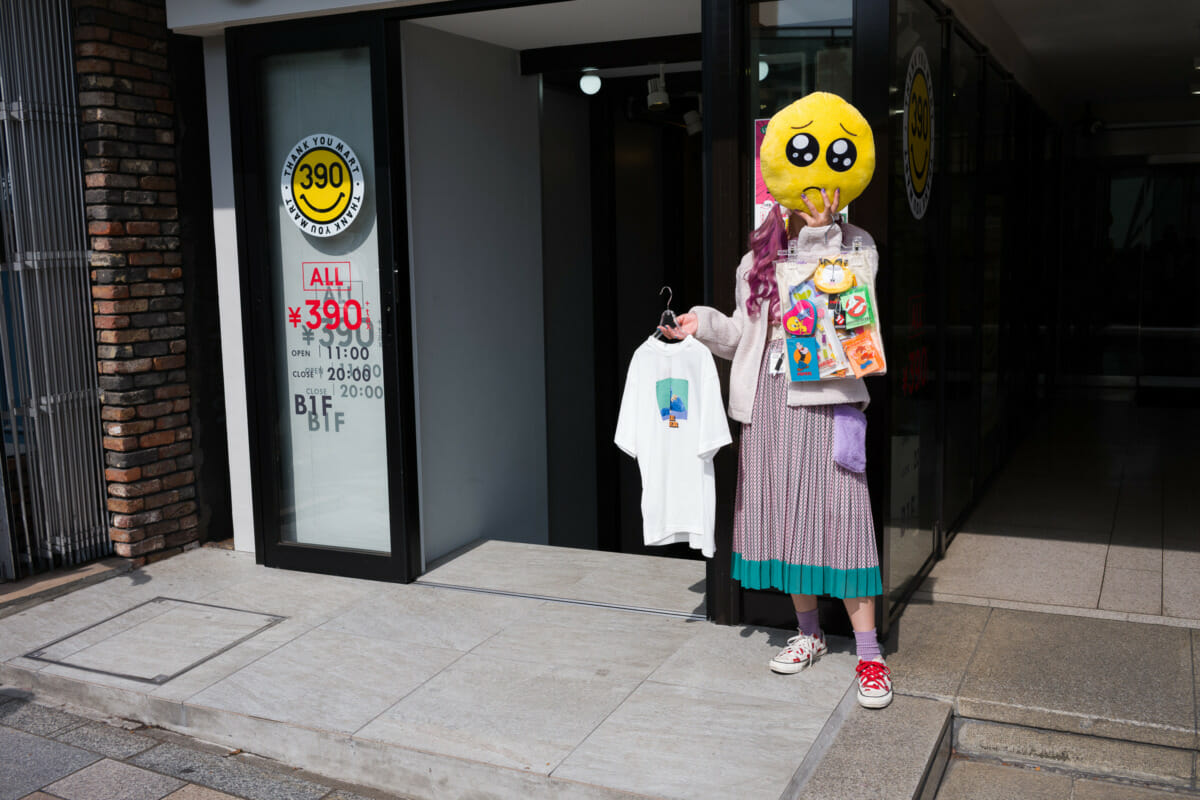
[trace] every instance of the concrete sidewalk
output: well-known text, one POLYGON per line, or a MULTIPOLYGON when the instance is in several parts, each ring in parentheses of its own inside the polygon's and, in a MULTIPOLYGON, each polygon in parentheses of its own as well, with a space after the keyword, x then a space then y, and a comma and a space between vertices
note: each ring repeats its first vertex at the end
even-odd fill
POLYGON ((341 785, 240 752, 204 744, 160 729, 149 729, 116 720, 102 720, 0 694, 0 800, 244 800, 405 800, 397 795, 362 794, 360 788, 341 785))
POLYGON ((605 592, 636 606, 636 586, 680 567, 655 558, 637 562, 640 577, 615 590, 597 578, 597 555, 576 570, 575 584, 545 589, 577 596, 573 603, 417 584, 397 585, 262 568, 244 553, 204 548, 92 585, 0 619, 0 697, 64 703, 247 752, 355 786, 417 798, 777 798, 791 800, 932 800, 942 786, 943 798, 1022 797, 1028 783, 1065 800, 1080 787, 1104 797, 1122 797, 1124 789, 1200 796, 1200 629, 937 602, 908 607, 886 644, 898 694, 890 708, 873 712, 858 708, 854 697, 851 643, 833 638, 831 654, 800 676, 773 675, 766 664, 791 632, 750 626, 722 627, 694 618, 694 599, 659 587, 654 601, 677 611, 649 613, 595 606, 605 592), (1025 764, 1034 770, 990 771, 1001 762, 1025 764), (952 759, 951 748, 974 760, 969 768, 952 759), (1068 777, 1049 781, 1036 770, 1068 777))
POLYGON ((355 784, 422 797, 781 797, 851 686, 855 661, 848 641, 833 641, 833 652, 806 674, 785 677, 769 672, 766 661, 785 643, 788 631, 717 625, 676 617, 419 585, 399 585, 266 569, 244 554, 205 547, 52 600, 0 620, 0 683, 48 701, 66 702, 250 752, 355 784))

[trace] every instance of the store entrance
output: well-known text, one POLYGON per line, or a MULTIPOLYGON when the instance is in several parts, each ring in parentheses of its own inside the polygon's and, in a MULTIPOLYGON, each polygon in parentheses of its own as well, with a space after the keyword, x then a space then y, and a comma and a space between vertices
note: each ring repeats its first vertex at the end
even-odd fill
POLYGON ((668 302, 679 312, 704 300, 699 14, 664 14, 659 30, 626 28, 610 2, 507 9, 398 23, 402 53, 420 453, 423 582, 695 616, 705 616, 705 562, 683 544, 653 549, 643 546, 638 467, 612 444, 628 360, 652 332, 668 302), (579 79, 586 66, 601 85, 593 95, 583 92, 579 79), (648 101, 650 78, 663 82, 663 97, 648 101), (546 18, 565 13, 557 26, 546 18))

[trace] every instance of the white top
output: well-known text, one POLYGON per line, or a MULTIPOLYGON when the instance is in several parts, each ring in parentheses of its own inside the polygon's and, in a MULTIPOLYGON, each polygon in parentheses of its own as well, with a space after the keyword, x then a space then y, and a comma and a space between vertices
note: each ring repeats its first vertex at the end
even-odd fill
POLYGON ((643 483, 642 508, 645 545, 661 545, 684 541, 710 558, 715 552, 714 536, 716 495, 712 458, 720 447, 732 442, 724 409, 719 380, 712 355, 706 347, 691 336, 671 345, 652 336, 635 351, 628 371, 614 441, 624 452, 637 459, 643 483))

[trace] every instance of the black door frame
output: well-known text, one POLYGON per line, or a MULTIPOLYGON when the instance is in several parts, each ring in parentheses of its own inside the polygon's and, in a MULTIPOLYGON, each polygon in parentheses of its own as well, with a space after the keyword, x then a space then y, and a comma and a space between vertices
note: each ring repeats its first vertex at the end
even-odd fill
POLYGON ((246 362, 256 560, 268 566, 393 581, 412 581, 420 564, 414 404, 404 174, 403 128, 399 100, 399 52, 387 46, 386 29, 355 15, 230 29, 226 35, 244 343, 248 343, 246 362), (260 367, 263 360, 272 358, 278 344, 267 299, 273 297, 271 274, 254 266, 268 263, 268 243, 257 232, 263 230, 262 218, 273 205, 264 193, 277 165, 264 163, 261 153, 263 138, 260 68, 264 58, 277 54, 364 46, 369 48, 376 166, 376 199, 382 313, 379 323, 383 357, 391 550, 388 554, 279 541, 279 407, 276 382, 270 371, 260 367))
POLYGON ((245 357, 252 500, 256 562, 269 566, 398 582, 412 582, 423 572, 416 443, 415 374, 413 359, 401 57, 399 22, 410 19, 565 2, 561 0, 446 0, 406 7, 232 27, 225 31, 243 342, 257 342, 257 349, 245 357), (382 301, 385 307, 381 339, 384 350, 385 412, 391 534, 390 554, 279 542, 279 472, 277 387, 258 366, 255 356, 272 353, 275 340, 265 299, 271 296, 270 276, 249 266, 266 263, 265 243, 255 233, 265 209, 264 180, 275 166, 262 163, 260 148, 263 137, 258 67, 264 57, 275 54, 365 45, 370 51, 376 168, 376 200, 382 301))

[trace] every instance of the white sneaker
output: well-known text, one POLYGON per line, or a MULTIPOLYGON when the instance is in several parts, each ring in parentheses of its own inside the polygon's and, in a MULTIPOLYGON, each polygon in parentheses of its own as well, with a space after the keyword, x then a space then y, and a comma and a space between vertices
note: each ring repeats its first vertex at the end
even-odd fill
POLYGON ((819 638, 800 633, 790 638, 786 647, 777 654, 769 663, 770 669, 775 672, 785 674, 791 674, 798 673, 812 664, 818 658, 827 653, 827 646, 823 637, 819 638))
POLYGON ((881 709, 889 705, 893 698, 892 686, 889 669, 883 661, 867 660, 860 659, 856 669, 858 684, 858 702, 863 708, 881 709))

